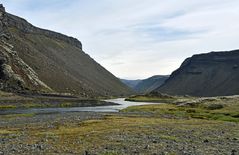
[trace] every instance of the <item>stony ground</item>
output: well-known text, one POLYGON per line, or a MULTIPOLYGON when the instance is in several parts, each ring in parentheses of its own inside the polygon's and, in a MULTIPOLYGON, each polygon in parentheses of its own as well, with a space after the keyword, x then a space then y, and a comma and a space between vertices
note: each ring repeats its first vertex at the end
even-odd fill
POLYGON ((17 154, 101 154, 106 155, 129 154, 146 154, 162 155, 166 154, 171 155, 203 155, 207 154, 212 155, 239 155, 239 132, 238 113, 237 102, 233 99, 223 99, 223 103, 227 101, 229 106, 221 107, 217 104, 216 108, 208 111, 207 107, 211 101, 215 106, 215 102, 219 103, 221 102, 213 100, 207 101, 203 101, 206 107, 200 104, 200 108, 191 104, 195 102, 188 102, 184 108, 180 107, 183 105, 171 105, 167 104, 131 107, 119 113, 96 113, 88 112, 66 113, 44 114, 40 115, 34 114, 4 115, 0 116, 0 155, 17 154), (211 117, 211 115, 218 115, 218 113, 227 115, 227 117, 211 117), (230 109, 231 105, 235 110, 230 109))
POLYGON ((201 155, 208 154, 238 154, 239 142, 239 124, 231 122, 214 121, 191 119, 178 119, 156 118, 147 114, 140 115, 138 114, 122 114, 86 113, 81 112, 77 113, 53 114, 29 116, 5 116, 0 118, 0 154, 186 154, 197 154, 201 155))

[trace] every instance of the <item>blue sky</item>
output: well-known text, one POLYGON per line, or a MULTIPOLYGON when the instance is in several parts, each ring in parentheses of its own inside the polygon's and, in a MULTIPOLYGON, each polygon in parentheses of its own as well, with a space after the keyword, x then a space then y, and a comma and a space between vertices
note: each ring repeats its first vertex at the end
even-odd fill
POLYGON ((213 51, 231 50, 239 48, 238 40, 239 40, 239 0, 197 0, 193 1, 187 0, 107 0, 50 0, 46 1, 40 0, 0 0, 5 6, 7 11, 13 14, 23 17, 36 26, 56 31, 78 38, 83 44, 83 50, 115 75, 122 78, 134 79, 143 78, 158 74, 169 74, 174 70, 178 68, 184 59, 195 54, 213 51))

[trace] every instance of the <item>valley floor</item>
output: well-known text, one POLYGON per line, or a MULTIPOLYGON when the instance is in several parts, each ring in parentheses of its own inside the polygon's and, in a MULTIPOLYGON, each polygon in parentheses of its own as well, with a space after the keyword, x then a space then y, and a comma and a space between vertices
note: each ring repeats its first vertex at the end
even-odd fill
POLYGON ((75 96, 58 94, 21 94, 17 95, 12 93, 8 93, 0 91, 0 110, 18 109, 39 108, 49 108, 78 107, 100 106, 106 105, 104 106, 113 105, 117 105, 117 104, 110 102, 102 101, 99 99, 94 99, 80 98, 75 96))
POLYGON ((88 112, 45 114, 38 115, 34 114, 4 115, 0 116, 0 154, 95 154, 111 155, 124 154, 167 154, 172 155, 177 154, 181 155, 197 154, 195 155, 215 154, 219 155, 224 154, 234 155, 239 154, 239 101, 238 97, 233 98, 189 99, 179 99, 172 104, 148 105, 132 107, 123 110, 119 113, 96 113, 88 112))

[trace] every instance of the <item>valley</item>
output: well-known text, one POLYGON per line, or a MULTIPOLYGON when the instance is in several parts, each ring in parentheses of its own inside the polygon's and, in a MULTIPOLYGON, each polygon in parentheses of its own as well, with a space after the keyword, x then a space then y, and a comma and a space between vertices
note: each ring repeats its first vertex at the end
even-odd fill
MULTIPOLYGON (((92 53, 98 53, 92 57, 85 52, 84 44, 76 38, 46 29, 39 28, 22 18, 7 12, 4 6, 0 3, 0 155, 91 155, 189 155, 239 155, 239 149, 239 50, 223 51, 195 54, 185 59, 179 67, 178 62, 180 54, 176 53, 181 50, 172 46, 174 40, 190 32, 174 29, 169 29, 158 24, 154 24, 150 22, 127 25, 118 29, 102 26, 107 20, 102 20, 104 16, 91 17, 86 29, 83 28, 84 22, 78 23, 79 31, 73 33, 77 36, 86 36, 85 42, 92 40, 92 45, 87 45, 87 49, 92 49, 92 53), (101 63, 116 73, 122 72, 123 77, 135 77, 135 80, 122 79, 110 72, 101 63), (174 54, 169 54, 160 47, 167 45, 169 49, 175 49, 174 54), (102 39, 96 37, 116 35, 121 34, 114 39, 110 37, 102 39), (96 32, 87 35, 87 31, 92 31, 97 27, 101 27, 96 32), (176 64, 178 68, 169 75, 169 71, 176 64), (129 38, 135 33, 141 34, 137 37, 129 38), (99 18, 101 22, 93 23, 99 18), (136 77, 147 77, 149 78, 139 79, 136 77), (131 29, 130 35, 125 34, 131 29), (162 45, 157 44, 157 38, 162 45), (165 39, 158 38, 164 35, 165 39), (168 46, 165 41, 171 42, 168 46), (135 56, 132 62, 131 55, 135 56), (127 52, 127 58, 123 56, 127 52), (138 39, 144 37, 143 41, 138 39), (168 74, 157 74, 165 72, 168 74), (101 62, 97 62, 93 57, 101 62)), ((65 14, 59 19, 60 25, 64 25, 64 31, 70 33, 75 24, 65 22, 65 14)), ((84 20, 88 16, 81 16, 77 14, 77 18, 70 13, 73 22, 84 20)), ((118 27, 117 21, 124 19, 117 15, 117 20, 109 21, 118 27)), ((106 11, 107 6, 100 10, 90 8, 97 11, 97 15, 106 11)), ((134 11, 133 16, 138 19, 133 21, 142 21, 134 11)), ((186 43, 181 45, 180 41, 180 46, 184 47, 185 53, 191 53, 186 50, 186 43)), ((54 28, 54 21, 45 17, 46 22, 52 22, 54 28)), ((64 4, 64 9, 60 9, 54 16, 66 9, 64 4)), ((171 12, 167 17, 176 18, 171 12)), ((127 14, 127 21, 131 21, 131 16, 127 14)), ((85 9, 77 9, 84 13, 85 9)), ((53 14, 45 14, 49 16, 53 14)))
POLYGON ((0 116, 0 134, 1 150, 2 154, 114 154, 160 154, 164 153, 169 154, 236 154, 239 146, 238 142, 239 138, 238 132, 239 126, 239 114, 238 107, 239 97, 235 96, 233 97, 197 99, 199 98, 175 98, 175 102, 168 104, 163 104, 147 103, 150 105, 132 106, 121 110, 117 113, 113 112, 91 112, 89 111, 45 113, 39 114, 30 113, 26 114, 5 114, 0 116))

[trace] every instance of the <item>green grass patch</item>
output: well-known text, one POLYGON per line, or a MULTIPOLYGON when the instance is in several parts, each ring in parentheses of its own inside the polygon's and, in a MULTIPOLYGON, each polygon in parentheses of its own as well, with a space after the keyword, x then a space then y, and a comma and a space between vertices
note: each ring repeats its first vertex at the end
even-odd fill
POLYGON ((2 135, 13 134, 15 132, 7 130, 3 129, 0 129, 0 135, 2 135))
POLYGON ((10 105, 0 105, 0 110, 11 109, 16 109, 17 107, 18 106, 10 105))
POLYGON ((165 103, 169 103, 175 101, 175 99, 173 98, 163 98, 153 97, 139 96, 136 96, 128 98, 124 99, 127 101, 138 102, 150 102, 165 103))
POLYGON ((216 120, 234 122, 239 122, 239 113, 237 108, 237 104, 234 104, 228 105, 224 107, 220 107, 220 109, 216 108, 216 111, 214 107, 213 110, 208 110, 211 109, 200 105, 196 107, 184 106, 179 106, 172 104, 159 104, 157 105, 151 105, 135 106, 129 107, 125 109, 122 110, 122 112, 146 112, 153 113, 155 117, 160 117, 168 115, 175 117, 190 118, 201 119, 216 120))

